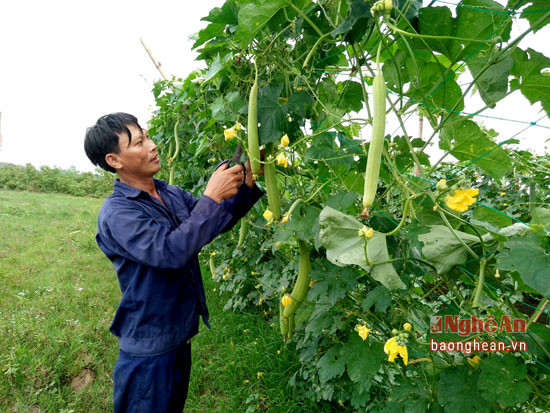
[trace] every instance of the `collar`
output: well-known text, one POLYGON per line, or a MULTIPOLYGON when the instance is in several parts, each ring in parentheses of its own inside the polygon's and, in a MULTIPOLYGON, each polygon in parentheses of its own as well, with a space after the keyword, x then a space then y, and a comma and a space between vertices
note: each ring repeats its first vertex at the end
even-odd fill
MULTIPOLYGON (((142 192, 145 193, 145 191, 135 187, 126 184, 121 182, 118 177, 114 181, 114 191, 119 191, 128 198, 137 198, 142 192)), ((164 181, 153 178, 154 182, 157 191, 166 189, 167 185, 168 184, 164 181)))

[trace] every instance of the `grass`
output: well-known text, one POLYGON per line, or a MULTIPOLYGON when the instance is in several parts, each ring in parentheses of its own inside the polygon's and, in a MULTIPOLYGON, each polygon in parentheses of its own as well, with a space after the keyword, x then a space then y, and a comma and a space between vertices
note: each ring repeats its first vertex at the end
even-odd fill
MULTIPOLYGON (((120 298, 119 286, 112 266, 95 244, 96 219, 102 200, 64 195, 6 191, 0 191, 0 285, 0 412, 112 412, 112 370, 118 354, 118 343, 108 330, 120 298)), ((193 367, 186 412, 281 412, 330 411, 329 407, 297 399, 288 383, 299 363, 294 352, 283 344, 274 321, 256 313, 235 313, 222 310, 228 296, 219 296, 214 282, 203 271, 211 318, 212 331, 201 325, 200 333, 192 340, 193 367)))

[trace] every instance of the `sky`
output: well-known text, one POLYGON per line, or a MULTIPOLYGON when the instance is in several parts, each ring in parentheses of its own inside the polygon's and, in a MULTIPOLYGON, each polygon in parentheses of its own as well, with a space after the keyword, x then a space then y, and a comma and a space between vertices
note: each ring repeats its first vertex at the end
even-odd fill
MULTIPOLYGON (((0 162, 67 168, 72 166, 81 171, 93 171, 94 167, 86 157, 83 148, 85 130, 104 114, 121 111, 135 114, 142 125, 146 125, 154 106, 152 84, 161 77, 138 40, 141 35, 168 76, 184 77, 194 69, 205 66, 203 62, 195 61, 196 53, 191 51, 192 42, 188 37, 207 25, 201 19, 214 7, 222 7, 224 0, 179 1, 169 0, 144 1, 109 0, 80 1, 54 0, 25 0, 11 1, 0 1, 0 106, 3 141, 0 151, 0 162)), ((541 117, 539 104, 531 106, 527 100, 515 93, 494 111, 484 113, 493 116, 531 122, 541 117)), ((545 152, 545 140, 550 138, 550 129, 532 127, 518 136, 523 147, 541 153, 545 152)), ((521 48, 532 47, 550 57, 550 26, 530 36, 520 43, 521 48)), ((481 123, 500 132, 499 142, 522 130, 527 125, 486 118, 481 123)), ((546 118, 539 123, 550 127, 550 121, 546 118)), ((395 129, 389 124, 386 133, 392 133, 395 129)), ((412 134, 417 128, 412 125, 407 128, 412 134)))

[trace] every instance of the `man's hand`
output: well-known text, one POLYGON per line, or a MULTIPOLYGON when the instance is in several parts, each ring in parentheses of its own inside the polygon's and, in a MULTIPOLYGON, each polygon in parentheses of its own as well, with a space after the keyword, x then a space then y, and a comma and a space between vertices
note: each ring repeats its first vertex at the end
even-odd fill
MULTIPOLYGON (((245 183, 248 187, 253 188, 255 184, 255 182, 251 169, 250 162, 251 161, 247 160, 245 165, 246 169, 246 176, 245 183)), ((260 150, 260 161, 262 162, 264 161, 265 149, 260 150)), ((264 165, 265 164, 261 163, 258 175, 263 175, 264 173, 264 165)))
POLYGON ((211 198, 218 203, 220 203, 224 200, 232 197, 236 195, 240 186, 242 185, 243 175, 243 170, 242 165, 236 165, 227 169, 223 167, 218 168, 212 175, 203 194, 211 198))

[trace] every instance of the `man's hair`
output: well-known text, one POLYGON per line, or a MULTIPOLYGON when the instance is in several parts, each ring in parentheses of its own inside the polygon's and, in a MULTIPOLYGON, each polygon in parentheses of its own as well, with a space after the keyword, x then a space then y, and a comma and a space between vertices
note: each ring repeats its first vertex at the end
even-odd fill
POLYGON ((106 162, 105 156, 110 153, 119 153, 119 138, 116 134, 125 133, 128 135, 129 143, 131 143, 131 133, 127 125, 133 125, 137 127, 141 130, 141 128, 136 117, 130 114, 120 112, 106 115, 99 118, 94 126, 87 128, 85 137, 84 148, 87 156, 94 165, 99 166, 103 169, 110 172, 116 173, 116 170, 106 162))

